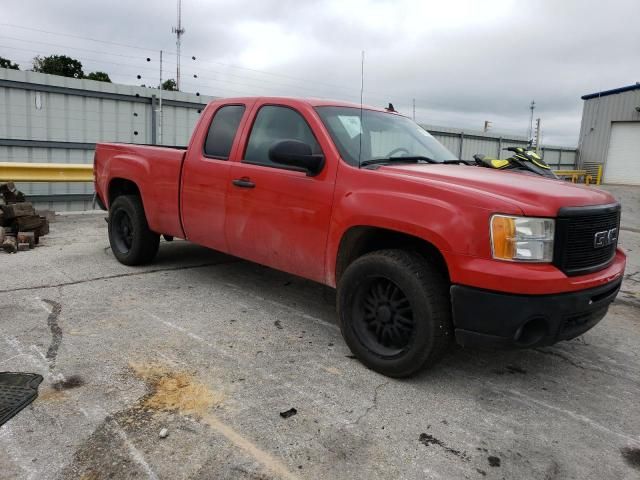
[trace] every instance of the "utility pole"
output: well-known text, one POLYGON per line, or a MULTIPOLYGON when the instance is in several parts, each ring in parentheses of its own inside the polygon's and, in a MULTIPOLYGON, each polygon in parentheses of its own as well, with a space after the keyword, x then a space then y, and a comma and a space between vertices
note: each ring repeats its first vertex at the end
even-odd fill
POLYGON ((163 86, 162 82, 163 70, 163 52, 164 51, 160 50, 160 62, 159 83, 160 81, 159 88, 160 89, 159 96, 159 107, 158 111, 159 115, 159 122, 158 129, 159 143, 162 144, 163 111, 162 108, 162 98, 163 86))
POLYGON ((541 119, 537 117, 536 121, 535 140, 535 147, 536 153, 539 153, 541 144, 541 119))
POLYGON ((180 90, 180 71, 181 49, 181 37, 185 32, 185 28, 182 28, 181 19, 181 6, 182 0, 177 0, 177 27, 172 27, 172 33, 176 34, 177 65, 176 74, 176 87, 179 92, 180 90))
POLYGON ((528 134, 528 138, 530 142, 532 141, 533 129, 533 120, 535 105, 535 101, 532 100, 532 101, 529 108, 530 108, 530 121, 528 134))
POLYGON ((412 101, 413 109, 413 120, 415 123, 416 117, 416 110, 415 97, 412 101))

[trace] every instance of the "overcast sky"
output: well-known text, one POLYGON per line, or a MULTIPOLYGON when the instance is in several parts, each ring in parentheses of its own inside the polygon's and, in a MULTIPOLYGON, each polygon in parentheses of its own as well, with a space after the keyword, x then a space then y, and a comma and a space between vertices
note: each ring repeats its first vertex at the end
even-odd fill
MULTIPOLYGON (((536 100, 535 116, 542 119, 544 143, 574 146, 577 142, 584 94, 640 82, 640 0, 591 1, 587 0, 440 0, 436 1, 398 0, 247 0, 207 1, 183 0, 182 90, 218 96, 251 95, 281 95, 325 97, 359 101, 361 50, 365 51, 364 103, 382 106, 391 101, 403 113, 412 115, 412 98, 416 103, 416 121, 423 123, 479 130, 488 119, 494 131, 526 135, 529 124, 529 103, 536 100)), ((177 23, 175 0, 55 0, 1 1, 0 6, 0 55, 16 61, 24 70, 29 68, 33 55, 66 54, 82 60, 85 71, 105 70, 115 83, 158 84, 158 50, 165 49, 165 77, 175 77, 175 39, 170 28, 177 23)))

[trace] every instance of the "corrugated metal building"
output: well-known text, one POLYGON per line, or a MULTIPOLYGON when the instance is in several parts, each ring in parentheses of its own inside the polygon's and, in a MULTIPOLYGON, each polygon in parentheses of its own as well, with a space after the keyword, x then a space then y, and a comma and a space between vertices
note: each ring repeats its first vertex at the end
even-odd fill
MULTIPOLYGON (((67 163, 91 163, 96 142, 122 142, 146 144, 186 145, 201 110, 212 98, 188 93, 163 91, 162 122, 158 111, 160 90, 156 89, 70 78, 27 71, 19 71, 0 68, 0 161, 67 163)), ((93 185, 89 183, 23 183, 18 186, 40 207, 62 210, 83 210, 90 208, 93 185)))
MULTIPOLYGON (((453 128, 428 125, 420 125, 423 127, 460 159, 473 160, 473 154, 483 154, 497 158, 508 158, 513 153, 503 150, 508 147, 527 147, 529 143, 527 137, 508 134, 503 135, 497 132, 486 132, 466 129, 464 130, 453 128)), ((574 169, 576 162, 577 153, 575 148, 547 145, 542 145, 541 153, 547 163, 554 169, 574 169)))
POLYGON ((603 164, 603 181, 607 183, 640 185, 640 82, 634 85, 590 94, 581 97, 584 101, 582 121, 579 140, 579 166, 583 168, 596 164, 603 164))

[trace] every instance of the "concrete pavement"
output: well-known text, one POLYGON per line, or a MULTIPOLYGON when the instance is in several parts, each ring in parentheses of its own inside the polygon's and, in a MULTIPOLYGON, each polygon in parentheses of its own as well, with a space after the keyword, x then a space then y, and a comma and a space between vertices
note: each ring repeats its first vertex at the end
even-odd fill
POLYGON ((439 365, 410 380, 393 380, 368 370, 352 358, 338 331, 331 291, 310 282, 182 242, 162 243, 158 259, 148 267, 130 268, 117 263, 109 250, 103 215, 67 215, 57 218, 42 246, 30 252, 0 256, 0 370, 37 372, 44 376, 39 398, 0 429, 0 478, 45 479, 75 478, 262 479, 516 478, 561 479, 640 478, 640 319, 639 272, 640 212, 624 213, 621 241, 631 256, 622 295, 599 326, 576 340, 541 349, 491 352, 454 348, 439 365), (285 420, 279 415, 292 407, 298 412, 285 420), (162 428, 169 430, 166 439, 158 436, 162 428))

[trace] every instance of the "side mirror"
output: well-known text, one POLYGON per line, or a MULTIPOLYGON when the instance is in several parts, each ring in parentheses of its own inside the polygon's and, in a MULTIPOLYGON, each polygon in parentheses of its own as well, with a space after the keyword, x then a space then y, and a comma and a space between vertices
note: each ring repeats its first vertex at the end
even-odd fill
POLYGON ((313 154, 310 146, 306 143, 295 140, 283 140, 273 144, 269 150, 269 159, 275 163, 292 167, 299 170, 306 172, 308 176, 314 176, 321 172, 325 161, 323 155, 313 154))

